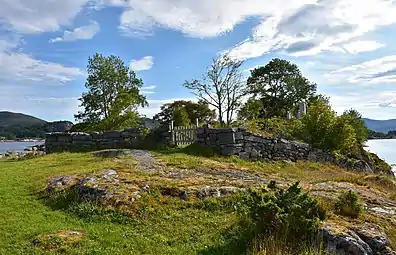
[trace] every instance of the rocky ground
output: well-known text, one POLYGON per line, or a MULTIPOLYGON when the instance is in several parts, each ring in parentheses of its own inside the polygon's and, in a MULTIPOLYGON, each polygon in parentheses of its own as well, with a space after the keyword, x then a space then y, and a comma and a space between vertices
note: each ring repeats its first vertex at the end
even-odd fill
MULTIPOLYGON (((227 165, 220 167, 197 166, 192 169, 186 168, 182 165, 170 165, 149 152, 140 150, 108 150, 94 153, 96 157, 109 157, 124 164, 129 164, 133 166, 134 171, 125 171, 118 169, 105 169, 91 174, 53 177, 47 181, 47 191, 51 192, 73 188, 76 192, 78 199, 82 201, 100 201, 104 204, 108 203, 129 206, 153 189, 159 190, 162 194, 177 197, 184 200, 192 198, 205 199, 211 197, 228 196, 248 187, 267 184, 273 179, 281 186, 287 187, 293 181, 277 174, 261 173, 234 167, 227 169, 227 165)), ((381 190, 365 185, 359 185, 358 181, 324 181, 314 183, 304 182, 300 183, 310 194, 328 201, 334 201, 344 191, 353 190, 360 196, 366 209, 365 220, 347 220, 335 215, 331 216, 324 224, 319 236, 327 243, 327 249, 334 254, 396 254, 396 252, 392 251, 390 238, 383 229, 387 226, 393 228, 396 224, 396 201, 390 197, 385 188, 381 190)), ((387 183, 391 190, 393 183, 387 183)), ((379 179, 370 181, 383 181, 379 179)), ((385 184, 380 187, 387 187, 385 184)))

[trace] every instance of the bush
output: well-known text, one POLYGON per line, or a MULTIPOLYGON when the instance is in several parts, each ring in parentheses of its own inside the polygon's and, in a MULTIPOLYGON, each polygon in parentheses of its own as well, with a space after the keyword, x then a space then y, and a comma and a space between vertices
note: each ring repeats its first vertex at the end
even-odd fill
POLYGON ((353 218, 358 218, 361 213, 363 210, 363 206, 357 194, 351 190, 347 192, 343 192, 338 198, 338 200, 335 205, 335 209, 337 214, 353 218))
POLYGON ((320 221, 325 219, 325 213, 319 205, 317 200, 311 197, 300 188, 297 182, 286 190, 277 188, 272 182, 270 191, 263 189, 250 189, 243 195, 242 204, 240 207, 245 215, 248 215, 254 226, 254 231, 258 235, 284 237, 287 241, 295 241, 298 243, 311 240, 317 232, 320 221))
POLYGON ((301 120, 302 124, 300 131, 299 137, 304 141, 311 144, 315 147, 333 151, 339 151, 343 154, 349 154, 358 157, 360 156, 363 142, 367 140, 367 134, 366 129, 359 113, 354 110, 345 111, 341 116, 337 116, 336 114, 326 102, 318 101, 310 106, 307 113, 301 120))

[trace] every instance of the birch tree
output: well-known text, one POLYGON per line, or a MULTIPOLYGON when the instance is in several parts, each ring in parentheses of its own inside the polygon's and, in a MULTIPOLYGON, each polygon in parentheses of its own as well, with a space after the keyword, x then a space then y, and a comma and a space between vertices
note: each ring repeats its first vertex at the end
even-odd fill
POLYGON ((240 106, 240 102, 245 93, 245 80, 244 82, 241 69, 242 61, 231 59, 227 54, 221 57, 213 60, 211 65, 207 69, 201 80, 186 81, 184 84, 185 87, 191 90, 193 94, 197 96, 198 99, 210 105, 215 108, 218 114, 219 123, 223 126, 225 125, 229 126, 232 121, 234 114, 240 106))

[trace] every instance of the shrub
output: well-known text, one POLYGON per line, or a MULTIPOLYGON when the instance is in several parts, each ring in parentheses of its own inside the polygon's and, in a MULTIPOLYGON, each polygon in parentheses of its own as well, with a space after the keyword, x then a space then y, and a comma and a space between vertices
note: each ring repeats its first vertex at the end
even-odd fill
POLYGON ((325 218, 325 213, 319 205, 317 200, 309 196, 299 187, 299 183, 296 183, 285 190, 277 188, 271 182, 271 191, 264 189, 250 189, 243 195, 242 206, 240 207, 245 215, 248 215, 254 226, 254 230, 257 235, 284 237, 286 240, 299 242, 310 240, 317 232, 320 221, 325 218))
POLYGON ((337 214, 353 218, 358 218, 361 213, 363 210, 363 206, 357 194, 351 190, 347 192, 343 192, 338 198, 338 200, 335 205, 335 209, 337 214))

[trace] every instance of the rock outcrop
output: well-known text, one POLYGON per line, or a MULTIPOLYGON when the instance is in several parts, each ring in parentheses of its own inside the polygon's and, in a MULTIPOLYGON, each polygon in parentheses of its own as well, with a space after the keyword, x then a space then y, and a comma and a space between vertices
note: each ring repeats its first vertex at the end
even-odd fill
POLYGON ((390 255, 396 254, 391 248, 386 234, 381 228, 374 224, 367 223, 362 225, 357 226, 352 229, 345 229, 341 232, 336 228, 326 224, 321 230, 319 234, 319 245, 323 247, 332 254, 339 255, 390 255))

